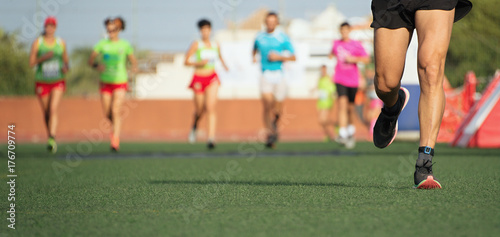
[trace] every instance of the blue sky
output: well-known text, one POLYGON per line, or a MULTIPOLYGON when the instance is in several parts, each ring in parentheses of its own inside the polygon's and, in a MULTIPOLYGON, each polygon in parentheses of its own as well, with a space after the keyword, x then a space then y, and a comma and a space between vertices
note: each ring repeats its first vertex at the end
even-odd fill
POLYGON ((7 31, 20 30, 22 38, 31 42, 38 33, 37 29, 46 14, 55 15, 59 21, 57 34, 67 40, 69 49, 80 46, 91 46, 102 37, 104 30, 102 22, 106 17, 119 15, 124 17, 127 22, 127 29, 121 36, 136 44, 139 49, 146 49, 165 52, 177 52, 184 51, 192 40, 196 38, 198 34, 195 24, 201 18, 211 18, 215 30, 224 28, 227 21, 240 21, 257 9, 263 7, 284 12, 286 17, 310 19, 331 4, 335 4, 342 13, 348 17, 370 15, 370 0, 316 0, 312 1, 296 0, 177 0, 99 0, 82 0, 0 0, 0 27, 7 31))

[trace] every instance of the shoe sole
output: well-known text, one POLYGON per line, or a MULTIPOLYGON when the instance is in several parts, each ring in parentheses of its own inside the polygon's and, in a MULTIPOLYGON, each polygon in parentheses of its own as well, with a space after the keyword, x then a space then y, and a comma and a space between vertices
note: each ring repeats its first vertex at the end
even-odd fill
POLYGON ((417 189, 441 189, 442 187, 438 180, 436 180, 435 181, 433 176, 429 175, 426 180, 423 181, 419 183, 419 184, 414 187, 417 189))
MULTIPOLYGON (((405 101, 400 113, 402 112, 408 103, 409 102, 410 94, 408 90, 406 88, 402 87, 400 89, 404 91, 405 95, 405 101)), ((389 142, 387 146, 383 147, 379 147, 381 148, 383 148, 387 147, 392 144, 395 139, 398 132, 398 122, 397 120, 395 131, 395 133, 393 137, 390 142, 389 142)), ((399 118, 398 119, 399 121, 399 118)))

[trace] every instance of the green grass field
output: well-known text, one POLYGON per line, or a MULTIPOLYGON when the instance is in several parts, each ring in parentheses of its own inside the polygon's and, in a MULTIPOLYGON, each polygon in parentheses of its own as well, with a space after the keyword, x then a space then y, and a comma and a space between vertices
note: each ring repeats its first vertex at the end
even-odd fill
POLYGON ((354 150, 341 149, 336 144, 316 143, 282 143, 274 151, 263 150, 261 145, 249 143, 219 145, 216 151, 206 153, 204 144, 123 144, 120 154, 111 155, 106 144, 94 145, 60 144, 57 156, 47 154, 44 145, 18 145, 16 149, 16 230, 7 229, 8 194, 6 146, 2 146, 0 198, 3 212, 0 236, 314 236, 500 236, 500 150, 463 149, 440 145, 436 148, 434 172, 443 185, 442 190, 416 190, 412 188, 414 162, 416 158, 416 143, 396 143, 384 150, 375 149, 371 143, 359 143, 354 150))

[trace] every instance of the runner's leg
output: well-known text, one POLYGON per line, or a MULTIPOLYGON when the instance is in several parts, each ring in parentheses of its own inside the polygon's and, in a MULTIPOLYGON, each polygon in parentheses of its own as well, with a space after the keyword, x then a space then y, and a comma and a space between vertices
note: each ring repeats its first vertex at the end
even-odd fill
POLYGON ((273 117, 275 109, 274 104, 275 106, 274 97, 272 93, 263 93, 261 97, 262 102, 263 106, 263 119, 264 125, 266 129, 267 134, 271 134, 274 133, 272 126, 273 117))
POLYGON ((55 137, 57 128, 58 120, 58 118, 57 113, 60 102, 63 96, 63 89, 57 88, 56 88, 51 91, 49 98, 48 113, 48 126, 49 136, 51 137, 55 137))
POLYGON ((121 117, 121 110, 123 103, 125 99, 126 91, 125 89, 117 89, 113 91, 112 96, 111 109, 113 128, 113 135, 116 139, 120 137, 122 118, 121 117))
POLYGON ((419 43, 418 56, 418 71, 421 91, 419 104, 420 138, 420 146, 428 146, 434 148, 444 111, 445 101, 443 86, 445 61, 451 35, 454 17, 454 10, 449 11, 439 10, 428 10, 426 11, 417 11, 415 15, 416 26, 419 43))
POLYGON ((49 111, 49 101, 50 95, 48 94, 43 96, 38 96, 39 101, 41 106, 44 118, 44 122, 48 136, 50 137, 49 120, 50 122, 49 111))
POLYGON ((208 130, 208 138, 209 142, 214 142, 216 130, 216 112, 217 96, 218 92, 219 84, 218 82, 214 82, 207 87, 205 93, 205 110, 207 114, 208 130))
POLYGON ((387 106, 392 106, 396 103, 400 86, 400 81, 402 77, 405 63, 406 53, 408 47, 411 39, 412 32, 410 32, 405 28, 393 29, 379 28, 375 30, 374 44, 375 68, 375 89, 378 96, 384 103, 387 106))

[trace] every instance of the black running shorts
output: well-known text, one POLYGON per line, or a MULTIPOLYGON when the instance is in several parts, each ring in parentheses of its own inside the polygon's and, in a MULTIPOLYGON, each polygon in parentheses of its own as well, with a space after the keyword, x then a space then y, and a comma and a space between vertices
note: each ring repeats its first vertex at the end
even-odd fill
POLYGON ((391 29, 406 28, 412 31, 415 27, 415 12, 419 10, 451 10, 455 8, 455 16, 454 21, 456 22, 468 14, 472 7, 472 3, 467 0, 372 0, 372 4, 371 6, 373 17, 373 21, 370 27, 377 28, 387 28, 391 29))
POLYGON ((352 87, 347 87, 343 85, 336 83, 336 86, 337 94, 339 98, 342 96, 347 96, 350 103, 353 103, 355 100, 356 95, 358 88, 352 87))

